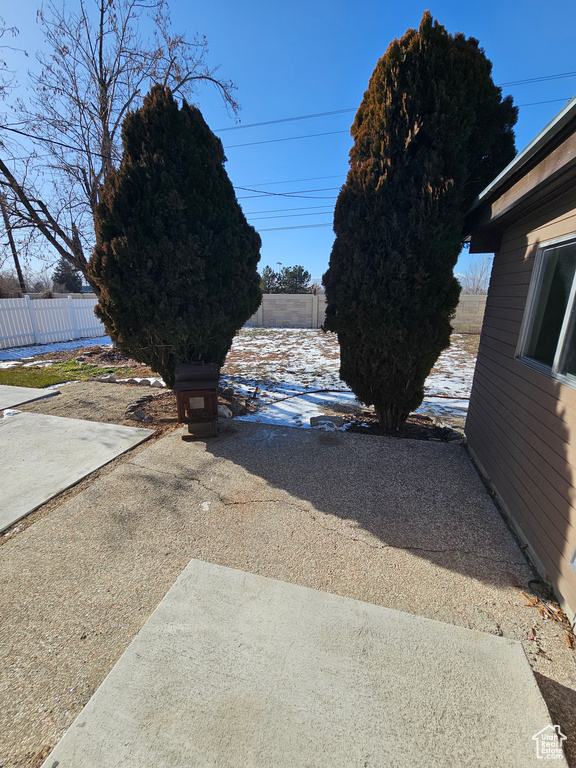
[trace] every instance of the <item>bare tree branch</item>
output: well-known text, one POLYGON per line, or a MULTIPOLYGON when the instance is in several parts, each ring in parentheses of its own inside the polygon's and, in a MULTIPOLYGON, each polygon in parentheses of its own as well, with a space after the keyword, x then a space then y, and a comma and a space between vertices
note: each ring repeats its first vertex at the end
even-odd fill
POLYGON ((464 273, 456 276, 462 288, 462 294, 487 294, 489 285, 493 261, 493 257, 489 256, 486 256, 475 259, 464 273))
POLYGON ((138 107, 151 85, 159 82, 192 103, 202 83, 213 85, 220 93, 226 107, 236 113, 238 109, 233 84, 218 77, 217 68, 207 65, 208 46, 204 36, 190 40, 172 32, 167 0, 151 0, 145 3, 134 0, 80 0, 74 11, 54 0, 50 0, 38 14, 46 45, 44 53, 39 55, 40 71, 29 75, 32 95, 27 103, 18 102, 16 111, 23 131, 35 145, 41 145, 42 151, 22 163, 16 156, 25 154, 22 143, 8 158, 7 129, 0 131, 0 145, 4 149, 5 160, 0 160, 0 180, 10 196, 11 216, 15 226, 34 227, 58 254, 66 259, 88 279, 86 254, 92 253, 95 242, 93 219, 103 181, 121 159, 121 127, 127 112, 138 107), (149 38, 143 38, 141 31, 147 18, 153 24, 149 38))

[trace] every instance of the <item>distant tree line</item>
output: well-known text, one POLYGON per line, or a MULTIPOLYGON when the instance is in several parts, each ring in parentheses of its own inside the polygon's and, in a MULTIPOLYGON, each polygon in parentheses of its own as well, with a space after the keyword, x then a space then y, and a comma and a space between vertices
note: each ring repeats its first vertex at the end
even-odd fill
POLYGON ((60 259, 51 275, 47 271, 37 272, 28 268, 21 269, 19 275, 15 269, 5 268, 0 269, 0 298, 10 298, 19 297, 26 293, 36 293, 45 294, 47 298, 52 293, 81 293, 83 283, 81 273, 76 270, 64 259, 60 259))
POLYGON ((277 273, 269 267, 265 267, 262 271, 261 276, 261 287, 262 293, 275 294, 303 294, 312 292, 310 285, 311 275, 303 266, 297 265, 292 267, 284 267, 277 273))

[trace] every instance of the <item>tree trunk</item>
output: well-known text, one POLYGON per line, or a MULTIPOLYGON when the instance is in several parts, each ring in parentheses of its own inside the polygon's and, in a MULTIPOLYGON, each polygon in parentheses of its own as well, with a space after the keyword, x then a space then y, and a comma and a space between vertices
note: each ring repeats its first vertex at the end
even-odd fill
POLYGON ((0 191, 0 205, 10 245, 21 291, 23 295, 27 292, 25 283, 19 260, 17 251, 13 237, 11 225, 9 219, 8 212, 4 195, 0 191))
POLYGON ((409 414, 399 412, 395 406, 390 406, 386 408, 379 408, 375 406, 376 413, 381 427, 391 430, 398 430, 403 427, 409 414))

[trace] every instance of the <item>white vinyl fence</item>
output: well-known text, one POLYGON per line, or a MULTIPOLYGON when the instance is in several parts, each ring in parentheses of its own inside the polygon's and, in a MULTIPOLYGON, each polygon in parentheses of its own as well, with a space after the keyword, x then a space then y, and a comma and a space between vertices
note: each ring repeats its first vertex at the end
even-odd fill
POLYGON ((104 326, 94 314, 94 307, 97 303, 97 299, 75 299, 70 297, 59 299, 42 299, 32 300, 27 295, 23 298, 11 299, 0 299, 0 349, 30 345, 73 340, 88 337, 105 336, 104 326))

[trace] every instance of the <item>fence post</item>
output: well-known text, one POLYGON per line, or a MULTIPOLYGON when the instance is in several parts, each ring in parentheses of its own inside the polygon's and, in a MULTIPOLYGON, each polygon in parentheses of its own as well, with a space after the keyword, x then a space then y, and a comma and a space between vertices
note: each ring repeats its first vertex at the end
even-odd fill
POLYGON ((79 338, 79 331, 77 326, 76 317, 76 313, 74 305, 74 299, 70 295, 67 297, 68 301, 68 307, 69 311, 70 325, 72 333, 72 339, 76 339, 79 338))
POLYGON ((32 302, 29 296, 25 293, 26 304, 29 316, 33 331, 36 345, 37 344, 41 343, 38 328, 36 321, 35 313, 32 302))
POLYGON ((319 303, 317 293, 312 295, 313 300, 312 305, 312 328, 319 328, 318 317, 318 307, 319 303))

